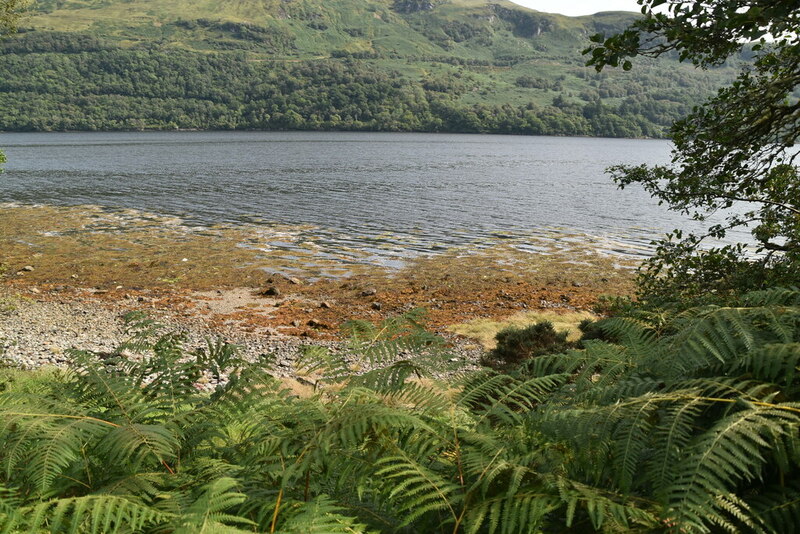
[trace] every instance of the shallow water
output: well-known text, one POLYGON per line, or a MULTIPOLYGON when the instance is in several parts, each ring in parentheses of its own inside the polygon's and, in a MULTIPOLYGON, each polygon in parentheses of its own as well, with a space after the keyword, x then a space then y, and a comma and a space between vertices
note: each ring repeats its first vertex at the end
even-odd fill
MULTIPOLYGON (((597 249, 626 256, 646 255, 649 241, 674 228, 693 228, 684 218, 661 207, 636 186, 620 192, 603 170, 612 164, 668 163, 670 145, 668 141, 583 138, 424 134, 292 132, 159 132, 151 133, 98 133, 0 134, 0 144, 9 159, 2 181, 0 201, 26 204, 87 205, 138 210, 178 218, 176 223, 196 227, 243 224, 261 229, 259 242, 244 245, 268 250, 303 250, 345 261, 395 266, 408 257, 462 247, 472 250, 505 241, 518 249, 540 252, 542 240, 556 245, 589 239, 597 249)), ((119 228, 125 227, 125 212, 118 216, 119 228)))

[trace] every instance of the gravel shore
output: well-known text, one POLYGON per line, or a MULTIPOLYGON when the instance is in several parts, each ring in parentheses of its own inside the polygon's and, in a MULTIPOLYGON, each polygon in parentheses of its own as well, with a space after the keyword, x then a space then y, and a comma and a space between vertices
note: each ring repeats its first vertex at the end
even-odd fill
MULTIPOLYGON (((69 349, 106 353, 112 352, 131 337, 124 319, 125 314, 135 308, 127 303, 94 302, 90 300, 37 298, 39 295, 21 296, 14 294, 0 295, 0 353, 6 365, 30 369, 46 366, 68 366, 70 358, 69 349)), ((342 343, 283 335, 273 330, 256 333, 242 331, 233 325, 222 328, 209 326, 202 317, 186 317, 159 310, 148 313, 150 317, 164 325, 166 331, 183 332, 186 336, 186 349, 192 350, 206 346, 207 340, 221 337, 227 342, 240 345, 244 358, 254 361, 263 355, 272 355, 276 361, 274 371, 277 376, 295 378, 294 364, 303 347, 309 345, 325 345, 336 352, 342 343)), ((480 357, 481 351, 455 340, 449 357, 472 367, 480 357)), ((221 302, 242 300, 241 291, 232 291, 222 296, 221 302)))

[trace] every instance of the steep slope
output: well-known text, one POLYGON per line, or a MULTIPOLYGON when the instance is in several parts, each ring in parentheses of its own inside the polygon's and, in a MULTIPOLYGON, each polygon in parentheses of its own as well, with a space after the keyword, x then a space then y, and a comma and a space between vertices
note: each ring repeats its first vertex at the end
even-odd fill
POLYGON ((40 0, 16 37, 0 44, 0 103, 7 112, 0 119, 1 129, 282 128, 454 131, 632 136, 654 136, 733 75, 729 68, 703 74, 666 59, 627 72, 596 73, 584 67, 580 52, 592 34, 622 30, 636 15, 631 13, 603 13, 589 17, 572 18, 532 11, 503 0, 200 0, 40 0))

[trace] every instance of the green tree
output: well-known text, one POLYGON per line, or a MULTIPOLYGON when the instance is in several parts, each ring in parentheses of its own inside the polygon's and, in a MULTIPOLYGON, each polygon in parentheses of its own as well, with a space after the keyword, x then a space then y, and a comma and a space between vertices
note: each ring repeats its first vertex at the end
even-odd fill
MULTIPOLYGON (((0 38, 17 30, 16 26, 23 11, 28 4, 28 0, 0 0, 0 38)), ((1 165, 7 161, 4 153, 0 150, 0 173, 4 172, 1 165)))
POLYGON ((723 212, 725 222, 707 225, 705 233, 685 235, 677 230, 660 242, 655 256, 643 266, 640 276, 643 297, 656 301, 681 297, 693 298, 711 294, 723 298, 731 293, 778 284, 796 283, 800 278, 800 179, 795 161, 799 153, 795 143, 800 135, 800 11, 795 0, 713 0, 691 1, 639 0, 644 17, 620 34, 607 38, 598 34, 591 39, 597 44, 583 52, 591 55, 588 63, 600 71, 607 65, 631 69, 631 57, 673 54, 704 69, 716 66, 740 53, 752 55, 752 60, 731 85, 720 90, 716 96, 672 127, 671 134, 675 145, 670 166, 616 166, 610 172, 621 187, 637 183, 670 208, 705 222, 713 214, 723 212), (748 228, 757 247, 755 254, 743 244, 706 247, 707 238, 724 238, 733 228, 748 228))
POLYGON ((0 0, 0 37, 7 35, 16 31, 17 24, 24 11, 27 7, 29 3, 29 0, 0 0))

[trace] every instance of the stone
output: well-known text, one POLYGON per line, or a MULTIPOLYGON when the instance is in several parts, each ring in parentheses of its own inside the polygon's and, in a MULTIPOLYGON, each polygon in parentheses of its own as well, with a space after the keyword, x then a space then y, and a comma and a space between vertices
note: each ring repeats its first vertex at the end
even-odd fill
POLYGON ((333 307, 331 303, 327 301, 324 301, 320 303, 320 308, 326 309, 330 309, 333 307))
POLYGON ((310 319, 307 323, 307 325, 313 328, 328 328, 328 325, 319 321, 315 319, 310 319))
POLYGON ((263 290, 260 294, 263 296, 274 296, 276 297, 281 295, 280 291, 277 287, 273 286, 263 290))
POLYGON ((378 311, 380 311, 382 308, 382 304, 379 302, 373 302, 371 306, 372 309, 378 311))
POLYGON ((34 267, 29 265, 25 265, 27 266, 22 267, 21 271, 27 272, 31 272, 34 271, 34 267))
POLYGON ((361 296, 367 297, 368 296, 372 296, 377 294, 377 290, 374 288, 368 288, 361 292, 361 296))

